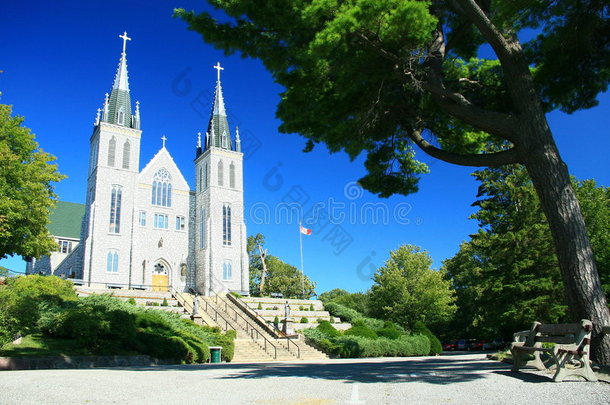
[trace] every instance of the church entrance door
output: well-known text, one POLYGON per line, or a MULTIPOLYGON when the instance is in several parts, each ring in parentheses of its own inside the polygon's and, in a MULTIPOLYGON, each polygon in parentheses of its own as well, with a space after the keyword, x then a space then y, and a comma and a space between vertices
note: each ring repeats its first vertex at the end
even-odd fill
POLYGON ((167 269, 163 263, 157 263, 154 267, 152 278, 152 287, 153 291, 169 291, 169 280, 168 273, 167 269))

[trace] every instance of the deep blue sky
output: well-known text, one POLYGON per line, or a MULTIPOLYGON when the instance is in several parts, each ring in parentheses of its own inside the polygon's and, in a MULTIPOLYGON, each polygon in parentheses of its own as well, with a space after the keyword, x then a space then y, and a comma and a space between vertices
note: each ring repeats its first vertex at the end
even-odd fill
MULTIPOLYGON (((160 136, 166 135, 168 148, 190 185, 194 186, 193 156, 197 131, 206 128, 216 71, 212 67, 218 60, 225 67, 222 77, 226 105, 232 128, 237 124, 244 138, 257 142, 258 149, 246 151, 245 180, 246 220, 249 234, 264 233, 269 252, 294 265, 299 265, 298 226, 283 216, 261 224, 260 215, 267 206, 272 215, 286 195, 306 195, 305 210, 320 202, 328 209, 330 202, 346 217, 336 229, 332 224, 303 238, 306 273, 318 284, 317 293, 338 287, 355 292, 370 287, 372 271, 387 259, 389 251, 405 243, 420 245, 431 254, 437 268, 457 251, 460 242, 476 231, 476 223, 469 219, 478 184, 469 176, 473 169, 454 166, 421 155, 422 160, 430 164, 431 172, 422 179, 419 194, 381 199, 352 186, 364 173, 362 157, 351 163, 344 153, 330 155, 322 145, 309 154, 302 153, 305 139, 297 135, 278 134, 275 110, 281 90, 259 61, 224 55, 203 42, 199 34, 187 30, 184 22, 171 18, 173 7, 201 10, 208 6, 202 1, 187 0, 75 1, 22 1, 5 2, 0 19, 0 90, 2 95, 1 103, 14 105, 14 112, 26 118, 25 125, 32 128, 42 149, 56 156, 60 171, 69 177, 55 187, 61 200, 84 203, 89 142, 96 111, 102 104, 105 92, 110 91, 121 50, 119 35, 126 30, 133 40, 128 43, 128 61, 132 101, 140 100, 143 132, 140 166, 144 166, 161 146, 160 136), (366 205, 381 203, 390 215, 388 223, 374 223, 366 205), (344 232, 351 242, 337 247, 337 232, 344 232)), ((599 107, 571 115, 554 112, 548 116, 561 152, 572 173, 581 179, 595 178, 599 184, 610 185, 610 174, 608 170, 610 95, 601 95, 599 107)), ((23 270, 23 261, 12 259, 0 263, 15 270, 23 270)))

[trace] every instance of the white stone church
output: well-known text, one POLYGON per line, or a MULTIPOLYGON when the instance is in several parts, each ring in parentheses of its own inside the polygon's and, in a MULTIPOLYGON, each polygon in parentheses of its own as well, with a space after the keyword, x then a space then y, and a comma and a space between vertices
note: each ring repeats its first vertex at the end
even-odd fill
MULTIPOLYGON (((162 147, 140 171, 140 114, 138 101, 133 112, 129 87, 125 44, 130 39, 123 33, 123 48, 111 93, 106 95, 103 106, 98 112, 90 140, 90 153, 86 199, 79 240, 69 240, 69 250, 59 235, 55 235, 61 249, 51 255, 28 263, 27 272, 57 275, 74 279, 87 286, 97 287, 166 290, 171 286, 179 291, 194 289, 204 296, 233 290, 247 295, 249 288, 248 259, 246 249, 246 229, 244 221, 243 178, 243 158, 238 129, 233 142, 229 129, 220 80, 220 65, 216 64, 217 76, 214 100, 207 131, 203 140, 198 136, 195 151, 195 190, 191 189, 163 143, 162 147)), ((59 216, 60 221, 79 221, 80 217, 59 216)), ((52 224, 55 229, 62 228, 61 224, 52 224)))

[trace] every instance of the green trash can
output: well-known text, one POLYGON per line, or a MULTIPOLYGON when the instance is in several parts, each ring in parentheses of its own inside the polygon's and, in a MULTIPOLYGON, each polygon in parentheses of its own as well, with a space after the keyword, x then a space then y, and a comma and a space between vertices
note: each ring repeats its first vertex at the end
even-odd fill
POLYGON ((221 353, 222 347, 220 346, 211 346, 209 347, 211 354, 211 363, 221 363, 221 353))

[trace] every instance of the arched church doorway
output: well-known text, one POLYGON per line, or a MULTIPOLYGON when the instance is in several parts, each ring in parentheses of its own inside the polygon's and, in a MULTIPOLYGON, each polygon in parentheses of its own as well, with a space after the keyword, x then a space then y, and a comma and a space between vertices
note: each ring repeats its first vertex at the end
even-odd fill
POLYGON ((152 287, 153 291, 169 291, 169 269, 167 264, 162 261, 158 261, 155 265, 153 269, 152 282, 152 287))

